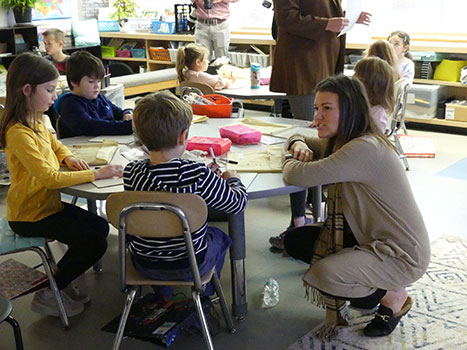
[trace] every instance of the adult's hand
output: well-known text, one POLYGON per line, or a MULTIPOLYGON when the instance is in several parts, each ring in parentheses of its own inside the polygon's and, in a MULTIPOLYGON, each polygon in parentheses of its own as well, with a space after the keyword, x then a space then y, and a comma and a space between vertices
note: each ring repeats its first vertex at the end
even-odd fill
POLYGON ((368 26, 371 22, 371 18, 372 16, 370 13, 362 11, 356 23, 366 25, 368 26))
POLYGON ((64 162, 69 169, 73 171, 86 170, 90 169, 89 168, 89 166, 84 160, 78 159, 72 156, 70 156, 66 158, 65 157, 64 162))
POLYGON ((338 33, 342 31, 349 23, 349 19, 342 17, 333 17, 328 19, 328 23, 325 29, 327 31, 335 32, 338 33))
POLYGON ((304 162, 308 162, 312 160, 313 156, 313 153, 304 142, 300 141, 296 141, 298 142, 294 142, 290 150, 292 152, 294 159, 304 162))
POLYGON ((104 179, 114 177, 122 177, 123 175, 123 166, 119 165, 107 165, 98 169, 94 170, 94 175, 96 180, 100 179, 104 179))

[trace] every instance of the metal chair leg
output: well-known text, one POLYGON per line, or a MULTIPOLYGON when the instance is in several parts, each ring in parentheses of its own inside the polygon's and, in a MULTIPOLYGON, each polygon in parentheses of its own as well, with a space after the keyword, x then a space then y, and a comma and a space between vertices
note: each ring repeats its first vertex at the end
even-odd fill
POLYGON ((46 254, 48 258, 53 271, 57 271, 57 264, 54 257, 50 247, 47 241, 46 241, 44 246, 46 254))
POLYGON ((217 294, 223 314, 226 323, 227 329, 228 329, 230 333, 232 333, 236 332, 230 312, 228 308, 222 288, 218 277, 215 271, 214 273, 211 282, 217 294))
POLYGON ((214 349, 211 337, 209 331, 207 323, 202 306, 202 305, 199 292, 197 292, 193 287, 192 293, 192 297, 197 311, 198 317, 200 321, 201 327, 205 340, 207 346, 209 350, 214 350, 214 349))
POLYGON ((14 335, 15 339, 16 347, 17 350, 24 350, 22 337, 21 333, 21 330, 18 322, 10 315, 4 320, 7 322, 13 327, 14 335))
POLYGON ((115 340, 113 346, 113 350, 118 350, 123 336, 126 324, 127 319, 137 291, 138 287, 136 286, 137 287, 132 287, 129 291, 126 299, 124 308, 120 321, 115 340))
POLYGON ((396 147, 399 151, 400 155, 400 157, 403 161, 405 166, 406 171, 410 170, 408 161, 406 156, 403 150, 400 142, 396 132, 394 135, 394 140, 396 147))
POLYGON ((62 299, 53 275, 52 270, 46 255, 42 249, 38 247, 34 247, 30 249, 39 254, 41 258, 44 269, 49 280, 50 287, 54 295, 55 300, 58 308, 60 317, 65 329, 69 328, 69 323, 68 318, 66 314, 62 299))

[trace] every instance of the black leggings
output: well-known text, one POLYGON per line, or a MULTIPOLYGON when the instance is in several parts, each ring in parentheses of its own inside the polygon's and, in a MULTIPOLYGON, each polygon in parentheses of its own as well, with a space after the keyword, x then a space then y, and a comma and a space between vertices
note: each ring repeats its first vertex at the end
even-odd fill
MULTIPOLYGON (((310 264, 315 244, 321 230, 321 226, 302 226, 294 229, 287 234, 284 239, 284 246, 287 253, 294 258, 310 264)), ((349 300, 352 306, 364 309, 371 309, 375 307, 385 295, 387 291, 378 288, 375 292, 368 296, 360 298, 351 298, 343 296, 335 296, 321 291, 322 294, 344 300, 349 300)), ((344 240, 343 244, 344 248, 352 247, 358 244, 346 221, 344 221, 344 240)))
POLYGON ((108 222, 98 216, 71 204, 64 203, 64 209, 56 213, 36 222, 9 222, 11 229, 19 235, 27 237, 41 237, 53 239, 68 245, 68 249, 57 265, 58 269, 55 274, 56 283, 60 290, 66 287, 69 283, 82 274, 103 256, 107 247, 107 237, 109 230, 108 222))

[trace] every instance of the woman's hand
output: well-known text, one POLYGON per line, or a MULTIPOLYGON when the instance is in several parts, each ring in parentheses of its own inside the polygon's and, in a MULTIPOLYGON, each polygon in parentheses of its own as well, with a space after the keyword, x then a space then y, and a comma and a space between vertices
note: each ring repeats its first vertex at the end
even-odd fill
POLYGON ((222 174, 222 178, 225 180, 228 180, 230 178, 236 178, 240 179, 240 176, 237 171, 233 170, 228 170, 230 171, 226 171, 222 174))
POLYGON ((304 162, 308 162, 312 160, 313 156, 313 153, 304 142, 300 141, 295 141, 297 142, 294 142, 290 149, 291 153, 293 154, 293 158, 300 161, 304 162))
POLYGON ((333 17, 328 19, 328 23, 325 29, 327 31, 335 32, 338 33, 342 31, 349 23, 349 19, 342 17, 333 17))
POLYGON ((68 168, 69 169, 73 171, 86 170, 90 169, 89 165, 84 160, 78 159, 72 156, 70 156, 66 158, 65 157, 64 162, 68 168))
POLYGON ((127 113, 123 115, 122 120, 125 121, 129 120, 133 120, 133 114, 129 113, 127 113))
POLYGON ((368 26, 371 22, 371 17, 372 15, 370 13, 362 11, 356 23, 366 25, 368 26))
POLYGON ((106 165, 106 166, 99 168, 95 170, 94 171, 95 180, 116 177, 122 177, 123 175, 123 166, 119 165, 106 165))

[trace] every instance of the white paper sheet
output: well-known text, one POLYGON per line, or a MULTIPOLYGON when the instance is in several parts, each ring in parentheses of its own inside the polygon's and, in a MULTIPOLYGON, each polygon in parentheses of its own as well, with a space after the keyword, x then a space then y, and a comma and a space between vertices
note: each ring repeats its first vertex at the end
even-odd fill
POLYGON ((257 173, 240 173, 240 179, 242 183, 248 191, 248 189, 249 187, 256 177, 257 175, 257 173))
POLYGON ((356 23, 362 11, 362 0, 347 0, 347 6, 345 14, 345 18, 349 19, 349 25, 344 28, 339 34, 338 36, 344 35, 345 34, 351 30, 356 23))
POLYGON ((103 179, 93 181, 92 184, 98 188, 102 188, 107 187, 122 185, 123 184, 123 180, 122 178, 114 177, 113 178, 103 179))

